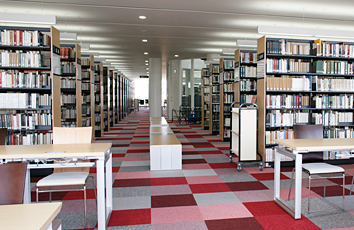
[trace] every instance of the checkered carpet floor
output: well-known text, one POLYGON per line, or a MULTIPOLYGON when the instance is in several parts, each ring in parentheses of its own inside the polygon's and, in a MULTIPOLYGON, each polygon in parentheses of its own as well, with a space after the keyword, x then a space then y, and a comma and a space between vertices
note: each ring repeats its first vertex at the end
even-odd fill
MULTIPOLYGON (((354 229, 354 196, 348 196, 350 185, 354 171, 354 165, 342 165, 346 170, 346 210, 341 210, 341 179, 331 179, 327 181, 327 197, 323 199, 323 180, 316 180, 312 183, 311 192, 311 213, 307 212, 308 183, 305 174, 303 182, 303 217, 299 220, 295 220, 273 201, 273 168, 266 168, 261 172, 256 164, 244 165, 241 172, 236 171, 237 165, 228 161, 229 143, 220 141, 218 136, 212 135, 198 125, 187 125, 170 122, 170 126, 183 146, 183 169, 170 171, 149 171, 149 110, 143 108, 138 112, 128 115, 128 123, 116 125, 112 130, 96 140, 98 142, 113 142, 113 211, 108 226, 109 230, 121 229, 152 230, 173 230, 180 229, 203 230, 240 229, 244 230, 273 229, 286 230, 295 229, 354 229)), ((83 229, 84 224, 83 213, 83 197, 82 192, 66 192, 53 194, 53 200, 61 200, 64 204, 58 218, 62 219, 64 229, 83 229)), ((89 180, 88 201, 88 227, 94 230, 97 222, 94 194, 92 184, 89 180)), ((290 186, 291 168, 283 167, 281 178, 281 196, 286 199, 290 186)), ((43 194, 39 199, 46 202, 49 197, 43 194)), ((33 185, 40 178, 32 178, 33 185)), ((95 176, 95 167, 90 172, 95 176)), ((36 196, 32 192, 32 200, 36 196)))

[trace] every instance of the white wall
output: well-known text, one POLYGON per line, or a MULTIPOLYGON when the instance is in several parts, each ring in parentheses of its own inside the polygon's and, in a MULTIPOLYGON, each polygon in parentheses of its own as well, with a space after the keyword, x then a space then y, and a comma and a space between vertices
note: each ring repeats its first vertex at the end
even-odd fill
POLYGON ((148 99, 149 97, 149 79, 147 78, 142 78, 134 80, 135 88, 135 98, 138 99, 148 99))

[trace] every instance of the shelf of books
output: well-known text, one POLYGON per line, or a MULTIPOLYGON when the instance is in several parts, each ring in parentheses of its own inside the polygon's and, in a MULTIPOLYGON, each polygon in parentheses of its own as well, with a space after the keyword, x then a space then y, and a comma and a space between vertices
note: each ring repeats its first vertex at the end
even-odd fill
POLYGON ((110 130, 113 126, 114 119, 113 102, 113 87, 114 81, 113 79, 114 71, 113 69, 109 69, 108 74, 108 80, 107 82, 108 86, 107 90, 108 104, 108 130, 110 130))
POLYGON ((220 111, 220 77, 219 64, 210 64, 209 67, 210 85, 210 94, 209 98, 210 102, 209 111, 210 116, 209 123, 209 133, 212 134, 219 134, 220 111))
POLYGON ((62 119, 61 126, 66 127, 82 127, 82 119, 81 115, 82 107, 81 82, 81 49, 80 45, 76 44, 61 44, 60 49, 61 75, 60 83, 61 87, 61 111, 62 119))
POLYGON ((219 132, 219 136, 222 141, 230 141, 230 129, 231 131, 230 123, 231 115, 230 108, 231 104, 235 101, 234 94, 234 58, 220 58, 220 79, 222 84, 220 86, 220 113, 219 132))
MULTIPOLYGON (((94 85, 94 56, 92 55, 84 55, 86 56, 82 56, 82 77, 81 81, 82 97, 83 100, 82 105, 82 127, 88 127, 92 126, 95 118, 95 108, 94 85)), ((93 128, 92 131, 92 136, 94 142, 95 133, 95 131, 93 128)))
POLYGON ((0 128, 7 128, 6 145, 21 145, 52 144, 52 127, 56 125, 60 125, 60 107, 60 92, 57 87, 60 83, 60 61, 59 57, 60 37, 60 31, 53 27, 47 28, 19 27, 0 26, 0 54, 1 52, 0 64, 0 128))
POLYGON ((257 50, 243 50, 237 49, 235 52, 235 101, 240 102, 240 104, 245 103, 256 103, 257 93, 257 50))
POLYGON ((122 88, 121 92, 122 98, 121 103, 122 101, 121 110, 121 120, 125 119, 126 113, 126 102, 127 94, 126 96, 127 90, 127 80, 125 76, 123 74, 122 79, 122 88))
POLYGON ((108 106, 108 81, 109 67, 104 66, 103 69, 103 79, 101 87, 101 99, 102 105, 103 123, 103 127, 102 136, 104 132, 109 130, 109 125, 108 106))
POLYGON ((114 78, 113 95, 113 100, 114 116, 114 124, 118 124, 119 120, 118 102, 118 84, 119 74, 117 70, 114 74, 114 78))
POLYGON ((95 122, 95 137, 101 137, 102 133, 103 121, 102 117, 103 111, 101 101, 101 83, 103 80, 103 66, 102 62, 94 62, 94 67, 93 65, 94 71, 94 110, 95 116, 94 114, 95 122))
POLYGON ((210 83, 209 68, 204 68, 201 70, 202 82, 202 108, 203 106, 202 113, 202 128, 205 130, 209 130, 209 126, 210 110, 209 105, 210 107, 210 98, 209 93, 210 95, 210 83))
MULTIPOLYGON (((354 85, 354 43, 315 40, 281 39, 263 37, 258 40, 257 60, 257 102, 259 109, 259 142, 258 150, 265 158, 265 162, 272 162, 274 158, 274 139, 293 139, 293 132, 292 128, 294 124, 324 124, 324 138, 347 138, 354 137, 353 107, 354 85)), ((340 157, 340 153, 325 153, 325 159, 332 159, 336 157, 340 157)))

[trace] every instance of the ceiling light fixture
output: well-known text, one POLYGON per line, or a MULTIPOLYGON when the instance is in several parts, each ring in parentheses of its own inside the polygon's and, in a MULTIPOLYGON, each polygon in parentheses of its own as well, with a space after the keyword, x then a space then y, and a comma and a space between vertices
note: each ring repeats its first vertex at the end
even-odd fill
POLYGON ((142 42, 148 42, 148 40, 144 39, 143 38, 142 42))
POLYGON ((85 43, 81 43, 83 44, 80 44, 82 52, 84 50, 90 50, 90 44, 85 43))
POLYGON ((141 15, 140 17, 139 15, 139 19, 143 19, 142 20, 146 19, 146 16, 141 15))
POLYGON ((147 66, 150 64, 146 63, 144 64, 147 66))
POLYGON ((146 70, 149 70, 149 68, 146 68, 146 70))
POLYGON ((262 34, 277 35, 281 35, 300 36, 314 36, 314 29, 299 28, 289 27, 278 27, 262 26, 258 26, 258 33, 262 34))
POLYGON ((145 62, 150 62, 147 60, 145 60, 145 62))
POLYGON ((1 13, 0 16, 0 22, 5 22, 22 23, 41 24, 56 24, 56 16, 52 15, 43 15, 23 14, 19 14, 5 13, 1 13))
POLYGON ((175 57, 179 57, 179 55, 175 55, 175 57))
POLYGON ((235 53, 235 49, 222 49, 222 54, 229 55, 234 55, 235 53))
POLYGON ((144 52, 144 55, 148 55, 148 52, 144 52))
MULTIPOLYGON (((257 47, 257 40, 237 40, 236 42, 236 46, 241 47, 257 47)), ((233 53, 234 55, 234 52, 233 53)))
POLYGON ((78 34, 74 33, 60 32, 60 40, 75 40, 77 39, 77 35, 78 34))

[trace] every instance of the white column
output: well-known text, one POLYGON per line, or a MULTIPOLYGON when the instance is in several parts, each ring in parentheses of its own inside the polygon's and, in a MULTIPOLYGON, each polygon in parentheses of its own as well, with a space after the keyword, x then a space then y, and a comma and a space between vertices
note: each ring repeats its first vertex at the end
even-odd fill
POLYGON ((191 102, 191 108, 194 108, 194 59, 191 59, 191 63, 190 78, 190 84, 191 90, 190 88, 191 102))
POLYGON ((168 109, 169 119, 172 119, 172 111, 173 109, 177 111, 178 111, 181 104, 182 83, 181 78, 182 78, 180 65, 181 67, 181 61, 179 60, 171 60, 173 61, 169 61, 169 66, 168 87, 168 109))
POLYGON ((162 87, 161 89, 162 71, 162 62, 161 58, 150 58, 149 61, 149 68, 150 72, 149 77, 149 103, 150 117, 160 117, 162 116, 161 97, 162 87))

